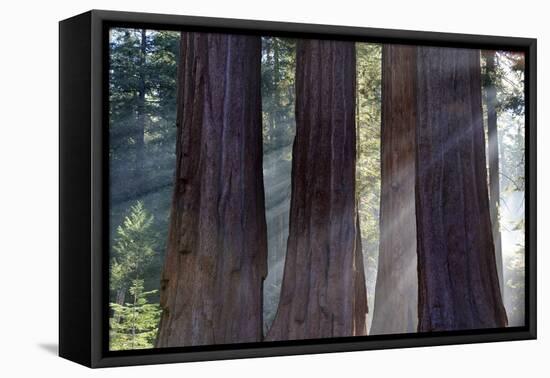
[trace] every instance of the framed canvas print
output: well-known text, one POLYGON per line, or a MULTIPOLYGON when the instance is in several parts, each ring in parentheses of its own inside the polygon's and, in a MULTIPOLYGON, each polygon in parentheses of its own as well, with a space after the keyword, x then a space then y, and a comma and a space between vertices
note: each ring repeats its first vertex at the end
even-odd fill
POLYGON ((101 11, 95 10, 60 22, 60 356, 91 367, 98 367, 528 339, 536 338, 536 40, 532 39, 101 11))

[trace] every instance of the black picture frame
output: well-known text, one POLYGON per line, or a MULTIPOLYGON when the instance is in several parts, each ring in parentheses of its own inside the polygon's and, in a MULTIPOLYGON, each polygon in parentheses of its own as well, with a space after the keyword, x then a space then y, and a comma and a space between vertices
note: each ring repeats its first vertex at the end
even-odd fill
POLYGON ((536 339, 536 299, 536 39, 396 30, 305 24, 93 10, 60 22, 59 27, 59 213, 59 356, 90 367, 102 367, 304 354, 519 340, 536 339), (155 29, 212 31, 283 36, 324 38, 359 41, 521 51, 526 54, 525 89, 526 112, 526 199, 525 213, 526 326, 499 329, 440 332, 308 340, 120 351, 108 351, 107 293, 108 289, 108 135, 107 131, 108 99, 107 86, 108 30, 112 25, 155 29))

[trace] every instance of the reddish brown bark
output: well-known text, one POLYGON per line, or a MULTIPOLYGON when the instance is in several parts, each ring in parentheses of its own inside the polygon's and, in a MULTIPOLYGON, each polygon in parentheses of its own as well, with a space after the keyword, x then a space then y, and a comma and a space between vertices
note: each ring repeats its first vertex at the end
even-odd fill
POLYGON ((272 340, 301 339, 346 336, 365 334, 366 295, 361 253, 357 246, 355 190, 355 45, 349 42, 310 40, 299 40, 297 44, 296 97, 296 135, 293 148, 292 173, 292 190, 289 235, 281 295, 276 317, 266 339, 272 340))
POLYGON ((167 252, 162 276, 161 295, 162 316, 156 346, 161 347, 250 342, 260 341, 262 337, 262 287, 266 272, 266 232, 262 170, 261 106, 260 97, 260 62, 261 46, 260 37, 222 34, 182 33, 179 77, 178 112, 177 161, 167 252))
POLYGON ((375 296, 375 302, 371 334, 404 333, 415 332, 417 327, 417 297, 418 293, 417 272, 415 201, 415 140, 416 118, 416 48, 411 46, 384 45, 382 51, 382 113, 381 136, 381 191, 380 214, 380 239, 378 269, 375 296))
POLYGON ((481 98, 480 55, 478 50, 466 49, 419 47, 417 60, 418 74, 417 82, 418 104, 416 156, 416 199, 419 289, 419 331, 433 331, 505 327, 507 320, 499 289, 489 209, 481 98))

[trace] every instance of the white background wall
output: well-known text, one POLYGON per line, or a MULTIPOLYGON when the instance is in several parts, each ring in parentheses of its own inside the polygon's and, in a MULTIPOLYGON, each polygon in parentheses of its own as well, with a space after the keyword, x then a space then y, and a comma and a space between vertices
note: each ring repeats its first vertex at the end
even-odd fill
POLYGON ((544 196, 550 185, 545 169, 550 162, 550 131, 545 126, 544 107, 547 103, 543 90, 549 88, 546 55, 550 48, 549 12, 544 10, 544 1, 464 0, 451 2, 416 0, 326 1, 270 0, 228 0, 224 1, 204 0, 157 1, 149 0, 107 0, 60 2, 44 1, 6 0, 1 3, 0 40, 0 356, 0 375, 4 377, 37 376, 85 377, 89 376, 124 377, 176 376, 181 377, 275 377, 305 375, 309 377, 343 377, 350 374, 366 377, 459 377, 484 375, 492 377, 548 376, 550 372, 550 331, 544 317, 548 315, 548 277, 540 273, 549 271, 545 254, 549 245, 546 237, 550 223, 543 215, 550 212, 550 203, 544 196), (93 8, 118 10, 181 14, 418 30, 535 37, 539 39, 538 73, 539 195, 539 299, 539 341, 532 341, 331 354, 110 369, 92 371, 55 356, 57 342, 58 152, 58 21, 93 8))

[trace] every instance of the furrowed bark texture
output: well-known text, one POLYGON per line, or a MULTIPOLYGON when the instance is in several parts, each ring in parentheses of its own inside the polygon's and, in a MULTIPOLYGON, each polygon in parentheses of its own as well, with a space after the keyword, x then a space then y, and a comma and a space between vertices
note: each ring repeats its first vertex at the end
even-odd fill
POLYGON ((297 44, 296 99, 296 135, 293 147, 292 174, 292 189, 289 234, 280 302, 274 322, 267 336, 267 340, 282 340, 361 335, 365 334, 366 299, 362 255, 357 246, 355 191, 355 45, 349 42, 310 40, 299 40, 297 44))
POLYGON ((260 37, 201 33, 182 33, 179 76, 177 162, 167 251, 161 285, 161 306, 163 310, 156 347, 164 347, 262 341, 262 287, 266 272, 267 250, 262 169, 262 149, 260 83, 260 62, 261 46, 260 37))
POLYGON ((499 289, 489 209, 481 98, 480 56, 478 50, 466 49, 419 47, 417 59, 417 97, 416 196, 419 290, 419 331, 433 331, 503 327, 508 324, 499 289))
POLYGON ((380 240, 378 269, 373 319, 370 334, 406 333, 415 332, 417 328, 418 291, 416 238, 415 193, 415 148, 416 110, 416 47, 393 45, 384 45, 382 51, 382 113, 381 136, 381 169, 380 240))
POLYGON ((499 170, 499 153, 497 119, 497 113, 496 108, 497 104, 496 89, 494 81, 495 67, 495 51, 485 51, 487 78, 488 76, 486 92, 488 136, 489 174, 490 210, 495 248, 495 252, 500 289, 502 295, 504 286, 503 275, 502 244, 499 223, 499 209, 500 193, 499 170))

